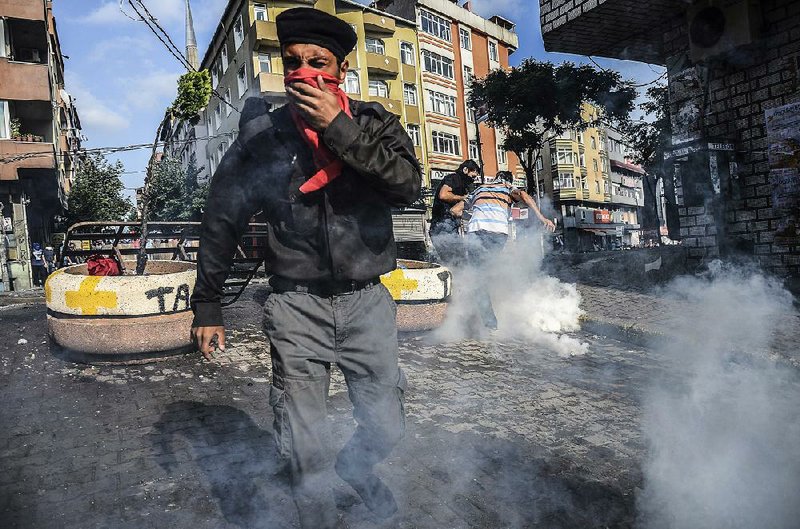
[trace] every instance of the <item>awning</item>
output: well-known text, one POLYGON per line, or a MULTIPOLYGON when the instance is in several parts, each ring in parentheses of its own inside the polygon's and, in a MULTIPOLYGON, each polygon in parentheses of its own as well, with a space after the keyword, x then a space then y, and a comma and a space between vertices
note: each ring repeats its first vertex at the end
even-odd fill
POLYGON ((641 166, 625 162, 621 162, 616 160, 611 159, 609 162, 611 167, 615 167, 621 169, 626 170, 643 175, 647 173, 641 168, 641 166))

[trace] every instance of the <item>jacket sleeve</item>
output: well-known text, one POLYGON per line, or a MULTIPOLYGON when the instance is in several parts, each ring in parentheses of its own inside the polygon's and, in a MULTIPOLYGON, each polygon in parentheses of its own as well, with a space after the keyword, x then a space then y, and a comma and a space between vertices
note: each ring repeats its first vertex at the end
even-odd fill
POLYGON ((253 185, 249 181, 253 173, 247 169, 249 157, 237 139, 231 146, 223 158, 213 177, 201 225, 197 267, 197 279, 191 299, 191 306, 194 313, 193 327, 223 325, 221 302, 223 295, 223 286, 232 264, 236 249, 249 220, 256 211, 258 204, 257 193, 253 193, 253 185))
POLYGON ((399 206, 409 205, 419 197, 422 179, 421 172, 410 137, 395 116, 384 111, 366 126, 362 126, 343 112, 338 115, 323 133, 323 141, 337 157, 364 177, 377 189, 383 193, 390 205, 399 206))

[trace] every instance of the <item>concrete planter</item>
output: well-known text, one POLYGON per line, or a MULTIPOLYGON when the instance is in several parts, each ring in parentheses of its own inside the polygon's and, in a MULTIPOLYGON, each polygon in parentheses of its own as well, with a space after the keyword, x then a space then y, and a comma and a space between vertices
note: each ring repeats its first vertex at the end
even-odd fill
POLYGON ((387 287, 397 304, 397 320, 398 330, 405 332, 415 332, 429 330, 436 328, 443 322, 452 288, 452 274, 448 269, 440 265, 421 261, 403 260, 398 260, 398 269, 382 276, 381 281, 387 287))
MULTIPOLYGON (((80 361, 126 363, 146 361, 172 354, 191 351, 190 329, 193 316, 188 303, 196 278, 196 265, 187 261, 149 261, 144 275, 102 276, 89 276, 86 264, 76 265, 59 270, 49 277, 45 286, 49 332, 52 340, 69 358, 80 361)), ((125 266, 132 269, 135 265, 131 262, 125 266)))

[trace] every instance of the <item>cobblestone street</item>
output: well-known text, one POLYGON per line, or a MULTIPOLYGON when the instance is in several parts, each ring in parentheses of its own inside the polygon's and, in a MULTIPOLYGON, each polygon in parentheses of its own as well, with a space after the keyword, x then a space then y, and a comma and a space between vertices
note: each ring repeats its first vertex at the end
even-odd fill
MULTIPOLYGON (((272 449, 272 412, 268 404, 269 354, 260 327, 261 287, 255 285, 225 314, 231 328, 226 353, 213 363, 205 363, 197 356, 178 357, 153 364, 130 367, 102 367, 73 364, 52 355, 47 345, 44 307, 35 304, 2 309, 2 432, 0 436, 0 527, 34 529, 65 528, 279 528, 296 526, 295 511, 272 449)), ((353 528, 517 528, 632 527, 635 517, 635 492, 641 484, 640 464, 645 450, 639 429, 641 393, 652 380, 667 376, 660 359, 638 346, 583 332, 573 336, 589 345, 587 355, 568 358, 515 341, 467 341, 436 345, 424 336, 404 336, 401 342, 401 364, 408 376, 406 438, 379 471, 394 490, 401 510, 397 517, 381 523, 373 519, 353 491, 335 477, 337 504, 353 528)), ((353 429, 351 409, 341 377, 335 377, 329 402, 335 447, 343 444, 353 429)))

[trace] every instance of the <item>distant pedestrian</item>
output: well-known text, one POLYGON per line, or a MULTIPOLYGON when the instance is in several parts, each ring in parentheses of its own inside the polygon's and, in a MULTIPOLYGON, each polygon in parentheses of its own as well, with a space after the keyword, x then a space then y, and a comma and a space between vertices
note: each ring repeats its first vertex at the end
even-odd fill
MULTIPOLYGON (((527 193, 512 186, 513 175, 507 171, 501 171, 496 178, 477 187, 467 199, 466 206, 470 214, 467 226, 467 246, 470 265, 482 270, 493 265, 494 259, 506 244, 510 230, 511 214, 511 207, 514 202, 523 202, 532 210, 542 223, 545 229, 552 232, 556 229, 554 223, 542 215, 534 199, 527 193)), ((497 328, 497 321, 486 283, 482 281, 472 285, 474 299, 485 327, 493 330, 497 328)))
POLYGON ((56 253, 53 247, 48 245, 44 248, 43 253, 47 275, 51 274, 55 270, 56 266, 56 253))
POLYGON ((474 180, 478 177, 480 168, 474 160, 467 160, 460 165, 457 171, 446 176, 435 190, 430 230, 431 241, 442 263, 449 266, 456 266, 464 263, 466 255, 464 242, 459 231, 460 223, 460 211, 464 201, 474 187, 474 180), (454 215, 454 209, 459 212, 454 215))
POLYGON ((37 241, 32 244, 32 252, 31 257, 32 271, 34 286, 43 286, 47 276, 46 263, 44 257, 44 253, 41 246, 37 241))

